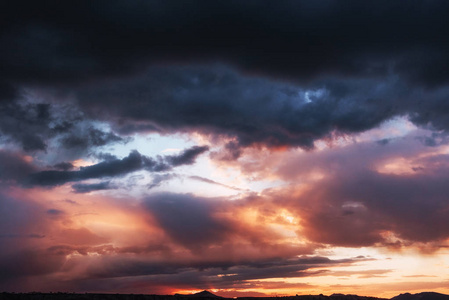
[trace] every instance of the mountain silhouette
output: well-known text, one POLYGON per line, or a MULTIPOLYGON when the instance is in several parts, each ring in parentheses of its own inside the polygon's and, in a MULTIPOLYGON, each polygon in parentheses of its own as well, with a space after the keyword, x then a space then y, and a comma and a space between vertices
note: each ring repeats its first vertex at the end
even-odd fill
POLYGON ((390 299, 393 300, 449 300, 449 295, 437 293, 435 292, 423 292, 421 293, 413 294, 407 293, 401 294, 390 299))
MULTIPOLYGON (((82 294, 78 293, 41 293, 37 292, 27 293, 16 293, 0 292, 0 300, 88 300, 188 300, 200 299, 203 300, 233 300, 235 299, 221 297, 205 290, 199 293, 191 294, 160 295, 148 294, 114 294, 86 293, 82 294)), ((283 296, 281 300, 449 300, 449 295, 432 292, 425 292, 414 294, 407 293, 401 294, 390 299, 349 294, 343 294, 335 293, 329 296, 321 295, 307 295, 283 296)), ((237 297, 237 300, 279 300, 280 297, 265 296, 267 297, 237 297)))
POLYGON ((192 295, 192 296, 197 297, 206 297, 219 298, 223 298, 221 297, 216 295, 206 290, 203 291, 192 295))
POLYGON ((189 295, 181 294, 175 294, 175 296, 179 296, 193 298, 223 298, 221 297, 216 295, 206 290, 203 290, 203 291, 193 294, 187 294, 189 295))

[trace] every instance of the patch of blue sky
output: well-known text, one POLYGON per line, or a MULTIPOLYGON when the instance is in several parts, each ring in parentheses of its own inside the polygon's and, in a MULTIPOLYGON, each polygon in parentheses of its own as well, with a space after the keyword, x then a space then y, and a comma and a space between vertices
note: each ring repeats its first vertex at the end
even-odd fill
POLYGON ((126 157, 131 151, 135 150, 144 155, 152 157, 159 155, 172 155, 180 152, 186 149, 196 145, 195 141, 191 140, 187 134, 162 135, 158 134, 134 134, 127 143, 120 143, 114 144, 113 151, 110 153, 119 157, 126 157))

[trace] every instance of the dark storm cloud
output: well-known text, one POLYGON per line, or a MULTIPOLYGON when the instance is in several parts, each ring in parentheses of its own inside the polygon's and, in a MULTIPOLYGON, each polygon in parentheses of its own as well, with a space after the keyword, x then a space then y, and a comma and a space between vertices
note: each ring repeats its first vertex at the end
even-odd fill
POLYGON ((1 256, 0 263, 0 267, 3 271, 0 276, 0 284, 6 283, 17 278, 29 276, 40 276, 55 272, 61 268, 65 260, 64 256, 49 255, 44 251, 37 251, 32 249, 23 250, 17 251, 1 256))
POLYGON ((449 88, 444 87, 429 89, 408 85, 404 80, 392 75, 381 78, 359 78, 355 79, 327 77, 304 86, 270 80, 258 77, 246 77, 223 65, 198 65, 194 66, 176 66, 154 67, 139 76, 116 79, 90 85, 85 85, 74 93, 82 109, 91 116, 110 122, 115 132, 122 132, 121 126, 126 126, 126 131, 147 125, 162 133, 185 132, 199 132, 216 138, 225 137, 230 139, 222 150, 211 154, 214 159, 231 160, 238 158, 244 146, 264 145, 269 147, 290 146, 312 149, 316 140, 324 138, 330 138, 334 135, 359 133, 374 128, 395 117, 406 117, 419 126, 435 130, 435 137, 444 142, 448 140, 442 138, 449 129, 449 107, 446 100, 449 96, 449 88))
POLYGON ((54 165, 53 164, 53 168, 60 170, 66 171, 70 170, 74 168, 73 164, 69 162, 60 162, 62 163, 58 163, 54 165))
POLYGON ((88 73, 90 77, 138 70, 146 63, 157 61, 220 61, 233 64, 246 71, 290 78, 310 79, 323 74, 333 74, 353 76, 368 76, 385 75, 391 68, 415 81, 427 84, 436 84, 447 82, 449 76, 443 67, 449 53, 445 39, 449 32, 447 17, 449 6, 446 1, 416 2, 381 1, 374 3, 361 3, 357 1, 321 1, 317 3, 306 1, 285 1, 278 3, 263 1, 200 1, 191 2, 175 1, 130 2, 108 1, 65 3, 50 1, 43 5, 19 1, 2 5, 1 40, 3 46, 0 54, 1 64, 3 71, 1 79, 14 82, 49 83, 85 80, 88 73))
POLYGON ((68 149, 73 148, 80 148, 85 149, 89 147, 96 147, 103 146, 109 143, 125 141, 120 137, 111 132, 105 132, 95 128, 89 128, 84 132, 73 132, 70 134, 64 136, 60 141, 63 146, 68 149))
POLYGON ((252 77, 244 77, 224 66, 214 65, 212 66, 200 66, 152 68, 141 76, 99 83, 81 88, 76 94, 82 108, 92 116, 108 119, 116 131, 120 133, 122 124, 156 124, 160 132, 182 131, 183 132, 196 131, 217 136, 225 136, 237 139, 226 144, 226 153, 218 155, 223 159, 234 159, 241 154, 239 147, 257 144, 263 144, 269 146, 298 146, 311 149, 315 140, 329 135, 334 131, 346 133, 360 132, 371 128, 396 115, 406 114, 407 108, 402 104, 396 105, 393 100, 398 96, 410 95, 406 87, 394 82, 381 82, 369 80, 324 80, 307 89, 299 86, 252 77), (131 101, 135 105, 128 105, 131 101))
POLYGON ((362 261, 359 259, 350 259, 333 260, 323 257, 306 257, 283 259, 278 258, 258 261, 252 261, 237 263, 232 263, 226 268, 212 262, 197 264, 194 262, 180 262, 168 261, 164 263, 160 263, 131 258, 119 260, 113 257, 105 257, 101 262, 93 261, 87 273, 91 282, 97 279, 112 280, 117 277, 126 277, 133 281, 132 278, 146 277, 146 285, 150 282, 156 286, 185 287, 203 287, 208 286, 216 288, 235 288, 251 286, 251 281, 259 279, 274 278, 284 278, 313 276, 321 274, 326 271, 320 268, 342 265, 346 265, 362 261))
POLYGON ((47 147, 45 139, 49 133, 49 128, 51 120, 50 113, 50 105, 41 103, 18 103, 12 102, 10 103, 0 103, 0 133, 7 139, 5 141, 12 140, 20 144, 23 150, 28 151, 45 150, 47 147))
POLYGON ((19 94, 18 89, 9 84, 4 82, 2 82, 0 80, 0 104, 2 104, 4 102, 9 102, 18 98, 19 94))
POLYGON ((34 173, 29 176, 28 183, 32 185, 51 186, 60 185, 67 182, 106 177, 121 176, 136 171, 140 170, 147 166, 151 168, 157 164, 156 162, 142 155, 138 151, 133 151, 126 157, 122 159, 115 159, 110 161, 106 161, 93 165, 85 167, 81 167, 79 171, 55 171, 51 170, 34 173))
POLYGON ((31 164, 22 156, 16 153, 4 150, 0 150, 0 181, 8 181, 10 180, 19 181, 25 178, 29 174, 36 171, 36 168, 31 164))
POLYGON ((33 153, 39 151, 47 151, 49 145, 53 144, 73 152, 83 153, 92 148, 103 146, 107 144, 127 141, 127 139, 122 138, 110 131, 105 131, 94 126, 91 121, 84 118, 82 112, 68 104, 55 104, 40 102, 32 102, 26 99, 27 95, 21 95, 19 100, 15 102, 0 103, 0 135, 3 143, 10 143, 18 145, 25 151, 33 153))
MULTIPOLYGON (((2 21, 0 63, 5 97, 15 97, 17 88, 29 86, 65 92, 56 95, 74 95, 83 110, 93 119, 99 118, 113 124, 116 133, 199 131, 203 133, 235 138, 218 157, 223 160, 239 158, 242 146, 261 144, 272 146, 298 146, 311 150, 315 140, 328 137, 334 133, 356 133, 370 129, 395 116, 408 116, 416 124, 442 130, 449 129, 447 97, 449 92, 445 87, 449 79, 445 66, 449 58, 449 46, 444 42, 449 32, 449 4, 444 1, 420 2, 399 2, 385 1, 362 4, 356 1, 325 1, 318 4, 308 1, 285 1, 275 4, 265 1, 239 2, 235 1, 153 2, 128 2, 111 1, 64 3, 52 1, 43 6, 34 4, 21 5, 20 1, 4 6, 5 17, 2 21), (300 86, 272 82, 267 79, 286 79, 300 86), (184 65, 202 65, 206 67, 174 68, 177 63, 184 65), (230 66, 236 71, 216 67, 215 63, 230 66), (246 75, 264 75, 266 79, 255 79, 246 75)), ((59 140, 64 147, 93 147, 124 140, 113 132, 96 133, 90 130, 77 128, 64 134, 59 140)), ((25 150, 45 150, 47 145, 46 135, 30 126, 21 131, 8 130, 3 127, 4 134, 16 138, 25 150)), ((52 127, 53 131, 70 129, 73 122, 60 122, 52 127)))
MULTIPOLYGON (((141 170, 145 170, 151 172, 158 172, 167 171, 174 167, 186 164, 191 164, 197 156, 208 150, 208 147, 201 147, 196 146, 187 149, 178 156, 174 156, 158 157, 155 159, 142 155, 136 150, 132 151, 128 156, 122 159, 114 158, 109 159, 94 165, 83 167, 76 171, 70 171, 48 170, 30 174, 26 181, 26 185, 54 186, 61 185, 70 182, 92 179, 123 176, 130 173, 141 170)), ((74 187, 77 192, 77 187, 82 190, 87 186, 78 186, 74 187)))
POLYGON ((221 220, 213 217, 212 215, 218 208, 220 204, 212 202, 207 199, 199 198, 192 195, 184 194, 161 193, 148 196, 145 200, 144 205, 155 218, 156 220, 172 239, 185 247, 194 249, 222 241, 231 231, 231 229, 225 220, 221 220))

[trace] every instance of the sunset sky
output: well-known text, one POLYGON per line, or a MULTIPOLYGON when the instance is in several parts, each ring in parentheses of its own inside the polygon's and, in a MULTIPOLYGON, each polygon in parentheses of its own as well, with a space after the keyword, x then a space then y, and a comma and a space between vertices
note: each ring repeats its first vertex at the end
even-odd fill
POLYGON ((0 11, 0 292, 80 292, 165 294, 197 292, 206 289, 222 296, 246 296, 347 293, 390 298, 404 292, 434 291, 449 294, 449 1, 327 1, 107 1, 1 1, 0 11))

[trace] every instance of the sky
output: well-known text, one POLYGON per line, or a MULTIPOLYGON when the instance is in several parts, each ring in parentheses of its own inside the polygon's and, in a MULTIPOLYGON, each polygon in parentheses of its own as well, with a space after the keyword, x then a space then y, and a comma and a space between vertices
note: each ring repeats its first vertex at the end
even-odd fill
POLYGON ((449 294, 449 33, 449 1, 329 1, 137 1, 18 1, 1 1, 0 7, 0 292, 78 292, 168 294, 197 292, 206 289, 222 296, 268 296, 339 293, 390 297, 406 292, 432 291, 449 294))

